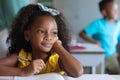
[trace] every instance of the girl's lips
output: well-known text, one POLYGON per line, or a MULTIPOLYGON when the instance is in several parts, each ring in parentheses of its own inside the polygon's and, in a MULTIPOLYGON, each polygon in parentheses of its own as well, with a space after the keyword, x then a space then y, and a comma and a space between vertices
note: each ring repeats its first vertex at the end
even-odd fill
POLYGON ((49 48, 51 48, 52 44, 53 43, 42 43, 43 46, 49 48))

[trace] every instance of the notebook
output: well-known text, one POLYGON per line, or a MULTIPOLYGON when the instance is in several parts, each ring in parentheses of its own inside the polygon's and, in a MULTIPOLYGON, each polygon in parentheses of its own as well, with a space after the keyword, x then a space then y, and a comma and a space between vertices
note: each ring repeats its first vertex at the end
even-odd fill
POLYGON ((0 76, 0 80, 14 80, 14 77, 10 76, 0 76))
POLYGON ((81 76, 82 77, 75 78, 67 76, 64 76, 64 80, 117 80, 115 79, 109 75, 107 74, 85 74, 81 76))
POLYGON ((55 73, 49 73, 47 74, 38 75, 23 77, 17 77, 19 76, 14 77, 14 80, 116 80, 114 78, 107 74, 83 74, 81 77, 75 78, 67 76, 63 76, 59 74, 55 73))
POLYGON ((48 73, 46 74, 36 75, 23 77, 17 76, 14 77, 14 80, 64 80, 64 77, 57 73, 48 73))

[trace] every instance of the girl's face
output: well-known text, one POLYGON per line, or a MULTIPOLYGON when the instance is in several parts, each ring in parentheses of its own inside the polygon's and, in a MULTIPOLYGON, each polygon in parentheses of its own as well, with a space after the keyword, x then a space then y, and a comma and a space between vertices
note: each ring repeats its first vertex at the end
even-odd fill
POLYGON ((118 5, 114 2, 110 2, 112 3, 108 3, 105 10, 105 16, 106 16, 112 19, 117 19, 118 15, 118 5))
POLYGON ((44 17, 40 17, 36 18, 36 20, 34 24, 31 29, 28 30, 24 32, 25 36, 25 39, 29 41, 30 41, 32 47, 32 51, 33 50, 44 52, 49 52, 52 48, 56 40, 58 40, 58 33, 57 35, 58 31, 56 22, 52 17, 46 16, 42 16, 44 17))

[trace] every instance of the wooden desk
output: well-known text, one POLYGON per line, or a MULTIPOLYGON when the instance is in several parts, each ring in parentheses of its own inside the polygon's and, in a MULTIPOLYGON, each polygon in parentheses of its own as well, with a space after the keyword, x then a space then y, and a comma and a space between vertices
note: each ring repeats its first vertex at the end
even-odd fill
POLYGON ((96 72, 96 68, 100 63, 101 65, 101 74, 104 74, 104 50, 100 47, 94 44, 86 43, 81 43, 81 46, 85 47, 85 49, 79 49, 71 50, 72 55, 80 61, 83 66, 88 67, 92 67, 92 74, 95 74, 96 72))

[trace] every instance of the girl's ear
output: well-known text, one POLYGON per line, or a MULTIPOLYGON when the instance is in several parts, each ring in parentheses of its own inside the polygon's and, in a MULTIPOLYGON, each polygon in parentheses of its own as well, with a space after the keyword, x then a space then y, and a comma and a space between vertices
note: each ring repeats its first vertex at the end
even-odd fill
POLYGON ((30 38, 30 32, 31 31, 28 30, 24 31, 24 37, 27 42, 29 42, 30 38))

